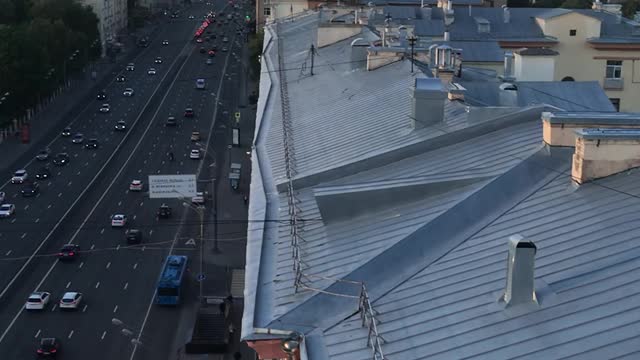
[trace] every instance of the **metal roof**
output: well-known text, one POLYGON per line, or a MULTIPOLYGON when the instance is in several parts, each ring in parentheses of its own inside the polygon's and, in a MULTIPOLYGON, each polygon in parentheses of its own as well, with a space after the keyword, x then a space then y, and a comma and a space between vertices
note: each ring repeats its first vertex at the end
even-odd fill
POLYGON ((371 349, 367 347, 367 332, 356 315, 358 300, 343 295, 357 295, 359 288, 343 281, 364 281, 380 321, 378 328, 385 340, 384 353, 389 359, 534 358, 598 358, 639 353, 640 294, 636 288, 640 275, 640 230, 639 173, 634 171, 577 187, 570 183, 571 149, 548 149, 542 145, 540 108, 469 107, 457 102, 447 102, 444 122, 416 131, 408 128, 409 86, 415 77, 407 72, 407 63, 395 63, 366 73, 343 63, 354 37, 319 50, 313 77, 305 66, 309 47, 315 40, 317 16, 310 15, 282 25, 277 35, 267 26, 258 112, 251 184, 250 223, 247 238, 247 258, 243 338, 249 337, 255 328, 305 331, 308 359, 371 359, 371 349), (537 243, 536 287, 540 309, 506 309, 497 302, 505 284, 507 240, 512 234, 521 234, 537 243), (276 42, 282 40, 289 98, 293 151, 300 178, 319 176, 312 185, 296 186, 294 204, 275 184, 284 181, 281 100, 276 42), (289 206, 294 205, 304 220, 300 230, 305 286, 326 291, 303 290, 294 294, 289 206), (322 217, 333 208, 344 207, 341 215, 322 217))

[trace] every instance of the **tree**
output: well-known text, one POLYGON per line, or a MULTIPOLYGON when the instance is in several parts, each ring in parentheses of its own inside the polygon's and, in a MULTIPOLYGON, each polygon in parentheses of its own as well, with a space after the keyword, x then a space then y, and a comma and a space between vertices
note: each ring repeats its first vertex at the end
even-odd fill
POLYGON ((562 3, 561 7, 563 8, 570 9, 588 9, 592 7, 592 1, 590 0, 567 0, 562 3))
POLYGON ((626 18, 633 19, 635 15, 635 12, 639 10, 638 9, 640 4, 640 0, 627 0, 623 5, 621 11, 622 9, 622 13, 626 18))

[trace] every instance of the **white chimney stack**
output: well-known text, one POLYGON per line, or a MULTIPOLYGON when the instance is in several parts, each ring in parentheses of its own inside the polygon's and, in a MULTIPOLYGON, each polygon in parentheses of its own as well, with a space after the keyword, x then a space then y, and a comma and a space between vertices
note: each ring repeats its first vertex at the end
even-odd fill
POLYGON ((443 40, 447 42, 451 41, 450 40, 450 33, 449 31, 445 31, 444 33, 443 40))
POLYGON ((509 248, 507 262, 507 271, 506 288, 503 297, 503 299, 507 306, 511 306, 523 304, 537 304, 534 283, 535 256, 537 249, 535 245, 532 241, 526 240, 520 235, 513 235, 508 239, 509 248))
POLYGON ((447 10, 450 11, 452 10, 452 0, 448 0, 447 5, 447 10))
POLYGON ((505 4, 503 7, 503 17, 504 23, 509 23, 510 21, 510 10, 505 4))

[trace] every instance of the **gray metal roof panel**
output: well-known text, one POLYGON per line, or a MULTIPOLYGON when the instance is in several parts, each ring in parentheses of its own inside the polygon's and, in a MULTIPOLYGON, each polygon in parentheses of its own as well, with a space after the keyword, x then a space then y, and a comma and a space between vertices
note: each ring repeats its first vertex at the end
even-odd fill
POLYGON ((565 123, 580 124, 591 124, 614 125, 640 125, 640 113, 603 113, 585 112, 573 111, 571 112, 544 112, 542 115, 542 119, 553 124, 561 124, 565 123))
POLYGON ((640 139, 640 129, 612 129, 600 128, 596 129, 590 128, 592 129, 582 129, 576 130, 577 136, 582 138, 589 139, 633 139, 635 140, 640 139))

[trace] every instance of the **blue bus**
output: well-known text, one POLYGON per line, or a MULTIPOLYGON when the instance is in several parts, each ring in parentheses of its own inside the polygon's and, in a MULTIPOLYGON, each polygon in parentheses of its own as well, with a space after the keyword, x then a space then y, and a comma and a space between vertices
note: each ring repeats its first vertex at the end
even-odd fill
POLYGON ((165 305, 178 305, 180 302, 181 289, 184 279, 188 260, 187 256, 169 255, 166 259, 163 265, 157 285, 155 301, 156 304, 165 305))

